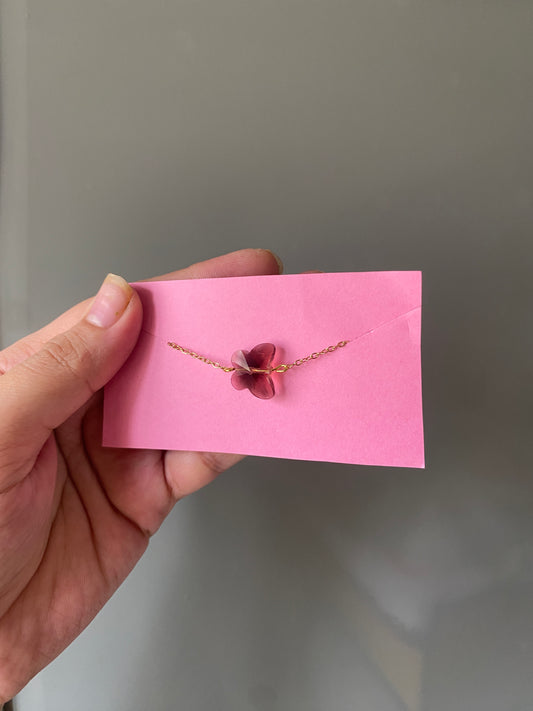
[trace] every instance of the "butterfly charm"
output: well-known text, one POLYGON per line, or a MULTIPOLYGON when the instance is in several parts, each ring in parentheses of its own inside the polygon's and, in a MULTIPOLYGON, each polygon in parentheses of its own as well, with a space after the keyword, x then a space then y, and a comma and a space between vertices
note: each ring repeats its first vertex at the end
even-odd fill
POLYGON ((275 389, 271 374, 275 369, 271 368, 276 349, 272 343, 263 343, 256 346, 250 351, 239 350, 233 353, 231 361, 235 370, 232 374, 231 381, 234 388, 238 390, 249 389, 252 395, 261 399, 270 399, 275 395, 275 389))

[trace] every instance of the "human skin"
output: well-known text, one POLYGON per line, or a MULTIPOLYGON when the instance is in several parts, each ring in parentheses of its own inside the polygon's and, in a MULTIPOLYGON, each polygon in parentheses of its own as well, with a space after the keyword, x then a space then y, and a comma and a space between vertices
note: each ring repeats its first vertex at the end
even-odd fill
MULTIPOLYGON (((142 307, 138 295, 118 276, 105 281, 97 298, 81 302, 48 325, 0 352, 0 706, 15 695, 35 674, 55 658, 85 628, 128 575, 146 549, 151 538, 177 501, 201 488, 241 458, 237 455, 174 451, 133 450, 102 448, 102 388, 123 364, 137 341, 142 319, 142 307)), ((248 249, 221 256, 157 278, 180 279, 278 274, 281 266, 270 251, 248 249)))

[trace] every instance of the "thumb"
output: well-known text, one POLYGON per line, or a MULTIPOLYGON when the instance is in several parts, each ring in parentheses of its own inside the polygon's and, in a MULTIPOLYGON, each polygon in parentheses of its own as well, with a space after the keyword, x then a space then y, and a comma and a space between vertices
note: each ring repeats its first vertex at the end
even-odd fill
POLYGON ((84 317, 73 327, 51 339, 37 352, 11 369, 0 378, 0 470, 9 463, 14 477, 19 478, 14 471, 34 460, 52 431, 74 413, 117 372, 135 346, 142 320, 142 307, 138 296, 125 280, 110 273, 106 278, 84 317))

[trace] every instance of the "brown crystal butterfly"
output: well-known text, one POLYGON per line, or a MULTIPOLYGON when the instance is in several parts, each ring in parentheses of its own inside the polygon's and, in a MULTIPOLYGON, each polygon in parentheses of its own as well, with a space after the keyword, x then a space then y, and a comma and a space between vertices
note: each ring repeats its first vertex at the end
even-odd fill
POLYGON ((234 388, 238 390, 247 389, 256 397, 263 399, 271 399, 275 393, 274 383, 271 377, 273 370, 272 363, 276 350, 275 346, 270 343, 263 343, 256 346, 249 351, 239 350, 234 352, 231 360, 235 370, 232 374, 231 381, 234 388))

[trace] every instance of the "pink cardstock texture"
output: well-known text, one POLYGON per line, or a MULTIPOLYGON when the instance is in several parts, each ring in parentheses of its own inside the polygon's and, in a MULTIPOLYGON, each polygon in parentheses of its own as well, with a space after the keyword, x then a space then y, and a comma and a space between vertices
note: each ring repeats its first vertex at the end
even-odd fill
POLYGON ((416 271, 332 273, 145 282, 133 284, 142 301, 144 312, 142 331, 130 358, 105 388, 103 445, 115 447, 224 452, 285 458, 402 467, 424 467, 420 340, 421 332, 421 273, 416 271), (257 399, 247 390, 233 389, 231 375, 168 347, 169 340, 229 367, 234 350, 250 350, 259 343, 272 342, 277 348, 273 364, 289 363, 342 341, 349 340, 347 345, 273 377, 277 394, 270 400, 257 399))

